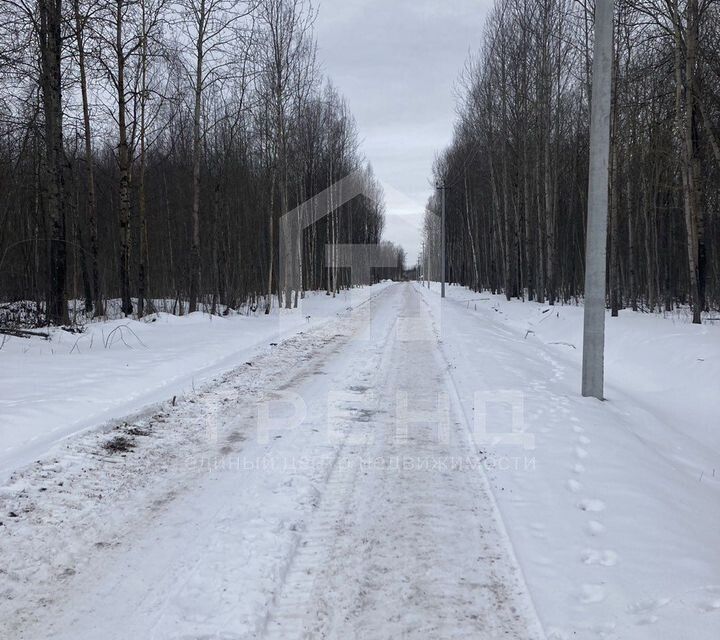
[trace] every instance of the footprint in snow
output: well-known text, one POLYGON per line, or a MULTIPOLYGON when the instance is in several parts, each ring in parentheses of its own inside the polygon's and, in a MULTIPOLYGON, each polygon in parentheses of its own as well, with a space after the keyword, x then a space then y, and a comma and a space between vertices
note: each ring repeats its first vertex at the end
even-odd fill
POLYGON ((698 608, 703 612, 708 613, 720 610, 720 598, 707 602, 701 603, 698 608))
MULTIPOLYGON (((702 613, 711 613, 720 611, 720 585, 709 585, 698 589, 697 591, 701 592, 700 600, 695 600, 695 605, 698 611, 702 613)), ((696 599, 693 595, 692 599, 696 599)))
POLYGON ((588 455, 588 454, 587 450, 583 449, 583 448, 579 446, 575 448, 575 453, 577 457, 581 459, 585 459, 588 455))
POLYGON ((649 599, 639 600, 627 606, 625 610, 634 615, 646 613, 654 611, 663 606, 667 605, 672 600, 669 598, 651 598, 649 599))
POLYGON ((574 473, 579 474, 583 473, 585 470, 585 466, 579 463, 576 463, 573 467, 573 469, 572 469, 574 473))
POLYGON ((579 502, 577 506, 583 511, 594 512, 599 512, 604 511, 606 507, 604 502, 602 500, 585 498, 579 502))
POLYGON ((581 426, 577 425, 573 425, 573 430, 576 434, 583 433, 584 431, 584 430, 581 426))
POLYGON ((575 493, 579 492, 582 488, 582 484, 576 480, 572 479, 568 479, 566 483, 567 489, 574 493, 575 493))
POLYGON ((590 520, 586 526, 586 531, 589 535, 593 536, 597 536, 605 532, 606 528, 603 524, 595 520, 590 520))
POLYGON ((587 437, 582 435, 578 437, 578 441, 580 444, 587 445, 591 443, 591 440, 587 437))
POLYGON ((658 616, 654 614, 658 609, 666 605, 671 601, 670 598, 660 598, 656 599, 649 599, 638 601, 627 606, 626 609, 629 614, 636 616, 635 624, 640 625, 645 625, 652 624, 658 621, 658 616))
POLYGON ((584 584, 581 588, 580 601, 584 604, 592 604, 599 603, 605 600, 606 595, 604 587, 598 584, 584 584))
POLYGON ((614 551, 610 550, 585 549, 581 554, 581 559, 584 564, 591 565, 599 565, 608 567, 616 565, 618 557, 614 551))
POLYGON ((615 631, 616 627, 615 621, 608 621, 606 622, 598 623, 592 627, 593 631, 602 638, 609 636, 615 631))

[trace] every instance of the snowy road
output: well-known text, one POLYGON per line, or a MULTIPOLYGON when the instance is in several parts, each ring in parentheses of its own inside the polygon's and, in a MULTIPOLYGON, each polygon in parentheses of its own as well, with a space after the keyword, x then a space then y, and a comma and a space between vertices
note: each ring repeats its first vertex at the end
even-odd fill
POLYGON ((36 640, 154 639, 433 638, 588 640, 654 640, 658 638, 716 640, 720 626, 720 482, 713 373, 720 358, 716 327, 698 327, 631 313, 608 324, 607 403, 583 398, 578 394, 582 308, 512 301, 451 286, 441 306, 437 285, 395 284, 357 302, 342 318, 312 327, 254 355, 208 387, 128 419, 115 428, 80 434, 0 485, 0 638, 36 640), (658 367, 658 345, 676 344, 661 356, 673 365, 658 367))
POLYGON ((304 637, 323 638, 457 638, 532 637, 527 620, 519 613, 527 604, 507 554, 484 483, 476 468, 458 463, 474 457, 465 430, 452 406, 450 382, 436 347, 436 336, 428 313, 414 288, 397 287, 380 317, 365 370, 345 379, 355 381, 345 388, 358 398, 348 398, 350 413, 345 436, 325 488, 268 619, 266 637, 284 639, 304 637))
POLYGON ((413 285, 395 285, 353 312, 352 316, 281 344, 272 355, 227 375, 221 383, 188 402, 136 423, 132 448, 123 457, 95 456, 93 464, 77 457, 106 443, 109 434, 86 436, 66 458, 50 462, 16 479, 27 499, 14 505, 21 517, 5 526, 4 552, 14 545, 0 612, 2 637, 71 639, 112 638, 541 638, 534 611, 483 475, 438 344, 439 336, 427 306, 413 285), (53 487, 39 496, 32 493, 49 476, 53 487))

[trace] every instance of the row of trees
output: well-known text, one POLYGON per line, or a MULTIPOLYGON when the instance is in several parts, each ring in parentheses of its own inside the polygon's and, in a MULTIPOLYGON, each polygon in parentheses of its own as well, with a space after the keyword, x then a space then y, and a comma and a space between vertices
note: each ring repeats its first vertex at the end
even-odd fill
MULTIPOLYGON (((469 61, 462 76, 459 116, 452 144, 437 158, 433 178, 447 187, 447 267, 452 281, 550 303, 582 295, 587 185, 593 22, 591 5, 568 0, 498 0, 486 23, 483 49, 469 61)), ((701 311, 720 306, 720 3, 712 0, 616 0, 610 162, 609 303, 615 315, 621 307, 670 309, 676 304, 692 304, 694 322, 700 322, 701 311)), ((428 254, 437 257, 439 200, 438 194, 428 202, 425 231, 428 254)))
POLYGON ((303 231, 295 290, 326 288, 329 294, 350 281, 338 265, 328 264, 325 244, 378 243, 384 222, 382 190, 360 154, 354 121, 339 93, 318 73, 313 32, 315 9, 305 0, 0 0, 0 300, 35 300, 50 323, 68 322, 68 298, 84 298, 86 310, 102 316, 106 298, 120 298, 123 313, 143 315, 152 310, 152 299, 173 299, 193 312, 203 302, 214 311, 250 301, 269 309, 274 297, 283 303, 279 279, 278 228, 281 215, 352 171, 366 181, 362 192, 375 197, 358 197, 303 231))

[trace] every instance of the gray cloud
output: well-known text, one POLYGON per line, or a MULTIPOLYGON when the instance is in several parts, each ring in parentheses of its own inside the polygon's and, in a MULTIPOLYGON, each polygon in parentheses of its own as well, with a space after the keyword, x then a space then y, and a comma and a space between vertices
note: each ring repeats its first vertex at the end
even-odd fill
POLYGON ((455 112, 454 86, 469 52, 480 47, 484 19, 491 4, 491 0, 332 0, 320 3, 316 28, 320 61, 326 73, 346 98, 358 124, 363 150, 386 189, 389 217, 386 238, 404 245, 412 264, 416 258, 419 241, 418 226, 425 203, 432 190, 428 182, 435 153, 450 142, 455 112), (394 217, 415 214, 405 220, 394 217))

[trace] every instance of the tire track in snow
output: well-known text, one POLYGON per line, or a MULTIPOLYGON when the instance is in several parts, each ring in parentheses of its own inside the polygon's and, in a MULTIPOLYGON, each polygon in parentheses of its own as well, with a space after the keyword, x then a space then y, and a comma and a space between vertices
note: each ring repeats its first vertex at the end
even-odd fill
MULTIPOLYGON (((338 537, 349 526, 347 521, 352 504, 351 500, 358 477, 359 469, 355 463, 366 447, 348 446, 348 439, 359 437, 366 441, 371 434, 373 425, 369 423, 356 422, 344 425, 342 442, 335 452, 332 465, 324 486, 319 505, 311 517, 310 522, 294 551, 288 559, 287 570, 258 635, 269 640, 292 640, 314 637, 309 630, 328 616, 328 610, 323 606, 321 594, 322 584, 318 582, 318 569, 331 564, 336 551, 338 537), (357 426, 364 427, 361 434, 357 433, 357 426)), ((359 396, 369 389, 379 387, 381 374, 387 371, 386 362, 394 324, 385 330, 384 339, 379 341, 385 348, 377 350, 370 366, 345 388, 359 396)))
MULTIPOLYGON (((83 433, 66 440, 63 447, 29 467, 18 470, 0 490, 0 513, 19 513, 17 518, 3 523, 0 551, 5 563, 0 572, 3 582, 0 603, 0 636, 46 638, 51 625, 61 629, 68 604, 86 579, 91 581, 111 562, 132 550, 138 536, 202 481, 208 469, 197 462, 222 459, 242 446, 243 430, 254 423, 255 407, 269 390, 291 385, 311 372, 316 365, 349 339, 359 316, 369 314, 377 298, 388 294, 385 288, 339 318, 290 338, 208 383, 195 392, 119 420, 102 429, 83 433), (108 439, 122 433, 132 444, 132 450, 122 455, 108 455, 103 448, 108 439), (141 437, 132 435, 133 431, 147 433, 141 437)), ((188 581, 202 560, 202 543, 183 552, 188 557, 179 579, 169 583, 164 603, 188 581)), ((135 615, 142 609, 142 598, 137 608, 129 607, 135 615)), ((149 617, 143 626, 144 634, 151 624, 149 617)), ((212 531, 202 534, 203 539, 212 538, 212 531)), ((157 615, 162 606, 147 615, 157 615)))
MULTIPOLYGON (((481 482, 487 498, 491 505, 493 519, 501 537, 504 548, 508 556, 513 571, 519 584, 520 596, 526 606, 526 614, 531 626, 528 631, 536 637, 544 639, 547 637, 539 616, 525 577, 503 519, 497 502, 491 488, 490 483, 484 469, 481 467, 477 475, 481 482)), ((460 421, 465 440, 469 448, 474 452, 479 450, 473 434, 473 417, 466 414, 464 406, 461 400, 458 384, 453 375, 453 367, 443 347, 439 329, 433 317, 429 312, 430 306, 426 299, 413 289, 414 295, 423 302, 428 312, 438 344, 437 354, 443 363, 448 387, 451 391, 451 398, 460 421)), ((521 343, 508 328, 499 325, 498 327, 508 342, 521 343)))
MULTIPOLYGON (((356 462, 368 454, 374 459, 392 459, 396 456, 469 458, 474 451, 466 445, 464 432, 457 419, 450 419, 451 443, 438 442, 439 424, 413 425, 403 439, 395 438, 395 422, 388 415, 374 422, 375 441, 362 448, 347 448, 342 454, 345 463, 338 466, 324 489, 319 509, 308 526, 264 629, 266 639, 439 637, 446 638, 504 637, 541 638, 542 633, 526 610, 525 591, 498 528, 496 514, 488 492, 474 468, 430 471, 370 465, 362 474, 356 462)), ((381 386, 382 407, 394 406, 397 391, 414 387, 414 399, 431 398, 448 384, 437 351, 437 339, 407 345, 393 335, 386 348, 391 360, 375 386, 381 386)), ((405 288, 403 313, 419 309, 424 322, 429 322, 411 288, 405 288)))

